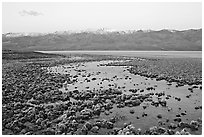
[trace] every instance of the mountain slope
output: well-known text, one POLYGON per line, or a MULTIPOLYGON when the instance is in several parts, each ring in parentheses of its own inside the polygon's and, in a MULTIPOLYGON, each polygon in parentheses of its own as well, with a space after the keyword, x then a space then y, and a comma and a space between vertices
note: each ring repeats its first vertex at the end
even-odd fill
POLYGON ((179 31, 174 30, 174 31, 167 30, 153 31, 133 31, 131 32, 117 31, 101 33, 95 32, 86 32, 70 33, 66 32, 62 33, 55 33, 35 35, 11 35, 11 33, 2 35, 2 49, 28 50, 30 51, 37 50, 162 50, 193 51, 202 51, 202 29, 195 30, 191 30, 179 31))

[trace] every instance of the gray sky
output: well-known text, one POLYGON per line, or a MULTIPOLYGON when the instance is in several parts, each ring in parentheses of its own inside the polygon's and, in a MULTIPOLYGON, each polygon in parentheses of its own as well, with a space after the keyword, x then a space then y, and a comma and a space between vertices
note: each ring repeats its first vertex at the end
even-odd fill
POLYGON ((46 3, 5 3, 5 1, 2 5, 2 29, 3 33, 10 32, 52 32, 56 31, 77 30, 97 29, 102 28, 108 28, 118 30, 127 30, 150 29, 154 30, 167 29, 174 29, 181 30, 193 28, 202 28, 202 3, 196 3, 182 2, 160 3, 152 3, 148 2, 142 3, 135 2, 135 3, 72 3, 52 3, 54 2, 46 3))

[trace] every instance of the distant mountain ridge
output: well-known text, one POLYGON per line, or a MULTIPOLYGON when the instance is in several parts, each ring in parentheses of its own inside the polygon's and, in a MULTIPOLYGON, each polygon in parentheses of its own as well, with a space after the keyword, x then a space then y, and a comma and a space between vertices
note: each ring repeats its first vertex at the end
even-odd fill
POLYGON ((10 33, 2 34, 2 50, 27 50, 25 51, 48 50, 150 50, 181 51, 202 51, 202 29, 193 29, 180 31, 176 30, 169 30, 165 29, 157 31, 149 30, 139 30, 119 31, 108 29, 103 28, 98 30, 82 31, 74 32, 76 31, 65 31, 50 33, 10 33))

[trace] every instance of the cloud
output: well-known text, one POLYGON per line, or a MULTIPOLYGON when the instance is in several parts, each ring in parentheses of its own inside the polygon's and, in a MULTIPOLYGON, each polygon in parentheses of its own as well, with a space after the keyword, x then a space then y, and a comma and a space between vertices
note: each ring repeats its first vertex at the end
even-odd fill
POLYGON ((39 16, 44 14, 41 13, 36 11, 30 10, 31 11, 22 10, 24 11, 20 11, 19 14, 22 16, 39 16))

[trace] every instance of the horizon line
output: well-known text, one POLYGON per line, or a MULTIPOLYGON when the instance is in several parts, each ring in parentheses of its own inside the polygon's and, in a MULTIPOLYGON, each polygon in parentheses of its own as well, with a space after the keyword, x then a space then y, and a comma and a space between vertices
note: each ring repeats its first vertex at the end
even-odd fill
POLYGON ((2 32, 2 34, 15 33, 51 33, 62 32, 66 32, 70 31, 73 32, 71 31, 76 32, 91 32, 98 31, 102 29, 107 30, 113 30, 110 32, 114 32, 129 31, 155 31, 170 30, 180 31, 193 30, 198 30, 202 29, 202 27, 200 28, 196 28, 180 29, 170 29, 166 28, 160 29, 128 29, 124 30, 126 29, 118 30, 120 29, 103 28, 93 29, 91 28, 79 30, 71 30, 73 29, 67 30, 60 30, 45 32, 11 32, 13 31, 6 32, 2 32))

